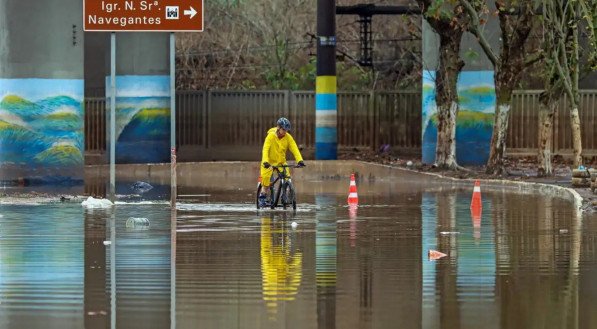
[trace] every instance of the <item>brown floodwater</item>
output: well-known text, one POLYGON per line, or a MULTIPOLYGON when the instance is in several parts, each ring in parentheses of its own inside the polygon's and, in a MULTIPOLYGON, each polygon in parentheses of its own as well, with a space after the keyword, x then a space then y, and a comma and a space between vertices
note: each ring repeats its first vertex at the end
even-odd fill
MULTIPOLYGON (((483 191, 483 209, 480 219, 470 213, 471 190, 438 186, 395 187, 387 183, 364 183, 359 188, 360 206, 348 208, 345 195, 322 185, 339 184, 345 189, 345 182, 325 181, 300 186, 298 211, 256 211, 250 189, 230 189, 224 192, 207 189, 179 189, 179 209, 173 213, 166 202, 135 203, 139 198, 121 195, 122 202, 113 210, 86 210, 74 202, 0 206, 0 328, 450 328, 597 328, 597 216, 580 216, 569 201, 546 196, 521 194, 510 191, 483 191), (428 258, 428 250, 438 250, 448 255, 434 262, 428 258)), ((156 187, 159 198, 169 189, 156 187)))

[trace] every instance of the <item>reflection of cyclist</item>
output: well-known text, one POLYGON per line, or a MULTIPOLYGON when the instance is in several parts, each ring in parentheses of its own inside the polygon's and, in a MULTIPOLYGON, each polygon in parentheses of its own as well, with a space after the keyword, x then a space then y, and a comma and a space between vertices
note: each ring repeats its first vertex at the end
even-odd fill
MULTIPOLYGON (((264 206, 268 196, 271 176, 273 172, 271 166, 286 165, 286 156, 287 150, 290 150, 297 162, 297 166, 304 166, 305 165, 301 154, 293 137, 288 133, 291 129, 291 125, 289 120, 283 117, 277 121, 277 126, 270 129, 267 133, 264 143, 262 153, 262 166, 260 172, 263 188, 259 198, 260 206, 264 206)), ((286 173, 290 176, 290 170, 286 173)))
POLYGON ((285 228, 285 221, 281 220, 276 222, 269 218, 263 217, 261 221, 261 244, 260 248, 263 288, 263 298, 268 308, 269 313, 273 315, 277 312, 277 307, 279 302, 294 300, 302 280, 302 252, 297 251, 293 251, 290 238, 289 233, 285 228))

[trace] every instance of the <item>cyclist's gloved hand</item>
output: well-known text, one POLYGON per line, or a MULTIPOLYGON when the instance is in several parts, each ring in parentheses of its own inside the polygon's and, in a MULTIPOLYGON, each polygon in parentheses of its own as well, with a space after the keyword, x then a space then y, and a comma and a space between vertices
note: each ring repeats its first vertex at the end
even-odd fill
POLYGON ((263 162, 263 167, 267 169, 271 167, 271 165, 267 162, 263 162))
POLYGON ((306 166, 304 162, 305 161, 299 161, 297 164, 298 167, 304 167, 306 166))

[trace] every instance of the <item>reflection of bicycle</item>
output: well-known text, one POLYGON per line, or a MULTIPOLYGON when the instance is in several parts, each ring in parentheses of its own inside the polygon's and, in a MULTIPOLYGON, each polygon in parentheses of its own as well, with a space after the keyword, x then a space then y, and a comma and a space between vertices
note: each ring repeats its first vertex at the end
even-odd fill
POLYGON ((285 209, 291 205, 293 209, 296 209, 296 193, 287 169, 288 168, 301 168, 301 166, 278 165, 280 166, 270 166, 273 168, 275 177, 274 181, 270 185, 270 199, 266 205, 260 208, 259 197, 263 187, 260 181, 257 188, 256 203, 257 210, 268 206, 274 209, 280 205, 285 209))
POLYGON ((276 316, 279 305, 285 302, 295 300, 297 294, 302 280, 302 266, 303 254, 296 243, 292 242, 297 240, 292 231, 288 231, 288 221, 286 218, 286 213, 282 213, 282 216, 275 219, 272 212, 271 217, 265 216, 261 218, 260 247, 262 278, 263 299, 266 303, 268 309, 268 313, 272 316, 276 316))

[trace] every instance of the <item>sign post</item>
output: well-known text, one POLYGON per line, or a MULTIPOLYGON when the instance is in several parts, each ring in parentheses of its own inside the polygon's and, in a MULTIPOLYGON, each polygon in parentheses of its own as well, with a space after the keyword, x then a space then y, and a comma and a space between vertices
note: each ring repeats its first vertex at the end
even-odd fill
POLYGON ((170 114, 171 124, 170 128, 171 168, 171 207, 176 208, 176 125, 175 54, 175 32, 202 32, 204 27, 204 5, 203 0, 83 0, 83 23, 84 31, 91 32, 111 32, 110 83, 110 118, 109 122, 110 150, 110 184, 109 197, 112 202, 115 198, 115 148, 116 138, 115 134, 116 98, 116 39, 115 32, 170 32, 170 114))

